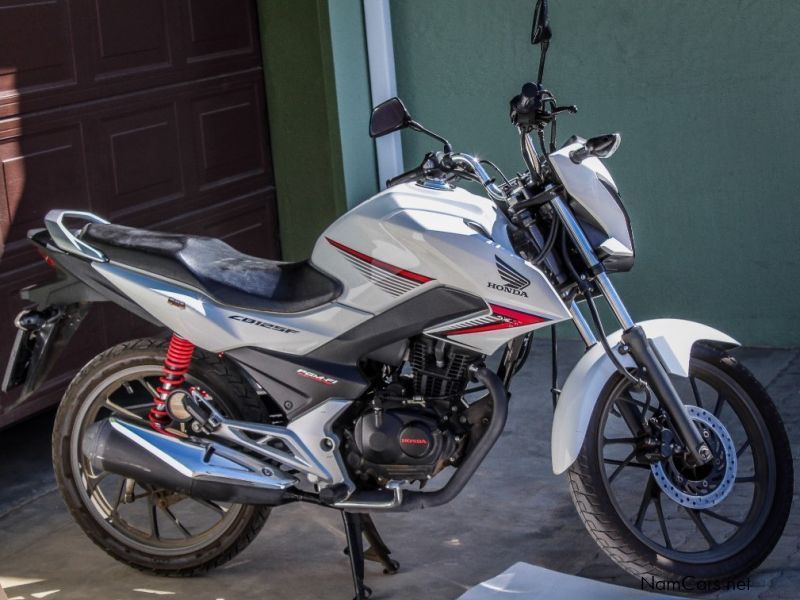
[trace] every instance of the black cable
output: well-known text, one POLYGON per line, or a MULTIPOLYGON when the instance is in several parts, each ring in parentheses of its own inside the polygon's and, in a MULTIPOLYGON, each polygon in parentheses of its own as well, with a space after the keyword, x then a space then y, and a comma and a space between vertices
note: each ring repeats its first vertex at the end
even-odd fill
POLYGON ((646 386, 645 382, 639 378, 631 374, 620 362, 607 341, 605 332, 598 311, 588 288, 584 293, 584 297, 589 308, 593 320, 600 334, 600 341, 605 351, 611 360, 618 372, 624 376, 627 380, 637 387, 646 386))
POLYGON ((544 130, 540 127, 537 131, 537 136, 543 156, 547 157, 548 153, 546 149, 544 137, 544 130))
POLYGON ((527 133, 520 128, 520 147, 522 155, 531 177, 537 177, 541 182, 542 178, 541 173, 533 163, 531 157, 529 156, 526 144, 526 139, 527 133))
POLYGON ((529 356, 533 343, 533 333, 531 333, 526 335, 525 346, 522 353, 517 359, 512 370, 513 375, 514 374, 518 373, 520 369, 524 366, 529 356))
POLYGON ((531 262, 537 266, 544 261, 547 256, 551 251, 555 243, 560 225, 558 221, 554 219, 549 232, 542 249, 540 252, 531 262))
POLYGON ((511 185, 510 182, 501 169, 494 163, 490 160, 486 159, 482 159, 478 162, 488 165, 491 167, 501 176, 504 181, 506 185, 511 185))

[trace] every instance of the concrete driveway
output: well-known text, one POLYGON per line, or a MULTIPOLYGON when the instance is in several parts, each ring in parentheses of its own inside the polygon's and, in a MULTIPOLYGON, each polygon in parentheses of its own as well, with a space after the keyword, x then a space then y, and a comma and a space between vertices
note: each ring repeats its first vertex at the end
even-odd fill
MULTIPOLYGON (((342 553, 345 542, 338 512, 312 506, 292 505, 275 510, 258 539, 232 562, 195 580, 151 577, 119 564, 93 545, 71 520, 55 489, 49 458, 50 413, 0 433, 0 581, 10 599, 51 598, 58 600, 98 598, 106 600, 157 597, 239 600, 273 598, 352 598, 348 561, 342 553)), ((640 583, 616 567, 598 548, 585 531, 569 497, 565 477, 552 475, 549 454, 551 411, 547 343, 540 341, 525 371, 515 381, 508 429, 464 493, 449 505, 416 513, 379 516, 375 519, 402 570, 398 574, 385 577, 374 563, 367 564, 367 583, 375 590, 374 598, 454 598, 519 561, 598 580, 633 587, 640 583)), ((800 351, 744 349, 736 352, 768 388, 787 422, 796 464, 800 453, 800 351)), ((752 577, 749 591, 720 594, 726 598, 797 598, 800 587, 800 518, 796 496, 791 519, 777 549, 752 577)), ((576 343, 563 343, 561 353, 563 374, 577 360, 582 348, 576 343)))

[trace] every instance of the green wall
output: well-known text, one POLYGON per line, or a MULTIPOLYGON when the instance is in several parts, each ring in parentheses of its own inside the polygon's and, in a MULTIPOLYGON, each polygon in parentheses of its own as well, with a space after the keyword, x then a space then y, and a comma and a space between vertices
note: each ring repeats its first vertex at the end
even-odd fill
POLYGON ((374 144, 368 134, 368 128, 372 105, 371 101, 362 0, 331 0, 329 7, 340 135, 343 161, 342 165, 347 203, 350 208, 378 192, 376 161, 374 144))
POLYGON ((377 192, 374 150, 367 134, 370 104, 363 20, 360 0, 336 0, 330 3, 324 0, 258 0, 261 44, 263 55, 273 165, 275 172, 282 252, 286 260, 298 260, 309 256, 315 240, 326 227, 350 206, 377 192))
MULTIPOLYGON (((636 319, 668 316, 698 320, 725 330, 745 344, 795 346, 800 328, 800 265, 798 228, 800 175, 795 141, 800 138, 800 79, 798 75, 800 3, 789 0, 768 2, 629 0, 551 0, 553 35, 545 81, 561 102, 578 104, 579 115, 560 119, 561 140, 576 132, 586 137, 612 131, 623 133, 622 147, 608 163, 632 217, 638 255, 635 270, 614 278, 636 319)), ((395 0, 391 1, 399 93, 417 120, 448 137, 457 149, 492 158, 510 171, 522 169, 515 133, 508 121, 508 102, 524 81, 534 78, 539 54, 529 45, 531 0, 395 0)), ((417 163, 432 143, 422 136, 403 133, 406 167, 417 163)))

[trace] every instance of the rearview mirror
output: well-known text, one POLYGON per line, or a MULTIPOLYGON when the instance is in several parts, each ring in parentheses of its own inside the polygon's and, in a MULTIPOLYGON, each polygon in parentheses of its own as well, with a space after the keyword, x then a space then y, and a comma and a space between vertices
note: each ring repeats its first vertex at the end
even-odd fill
POLYGON ((375 138, 382 136, 407 127, 412 121, 411 117, 403 103, 399 98, 395 97, 382 103, 373 109, 370 120, 369 131, 370 137, 375 138))
POLYGON ((581 147, 571 152, 569 156, 575 164, 580 164, 582 161, 591 156, 603 159, 611 157, 617 150, 621 142, 621 134, 617 133, 613 133, 595 137, 584 141, 581 147))
POLYGON ((587 139, 586 146, 592 156, 599 158, 609 158, 616 152, 621 142, 621 134, 617 133, 613 133, 595 137, 588 140, 587 139))
POLYGON ((536 45, 548 42, 552 38, 552 33, 549 22, 549 15, 548 0, 538 0, 534 9, 531 36, 531 44, 536 45))

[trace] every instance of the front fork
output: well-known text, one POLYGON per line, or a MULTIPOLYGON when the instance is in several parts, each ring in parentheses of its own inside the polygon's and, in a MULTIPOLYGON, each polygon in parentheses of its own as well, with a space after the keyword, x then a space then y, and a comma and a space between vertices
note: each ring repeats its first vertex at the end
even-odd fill
MULTIPOLYGON (((591 272, 595 273, 594 282, 602 293, 623 329, 620 349, 628 353, 644 375, 645 379, 668 414, 681 441, 698 464, 705 464, 714 457, 711 451, 694 422, 689 416, 681 399, 670 379, 658 351, 639 326, 632 319, 586 236, 573 214, 562 198, 557 197, 550 201, 552 205, 591 272)), ((588 347, 598 342, 574 301, 570 306, 570 311, 577 328, 588 347)))

